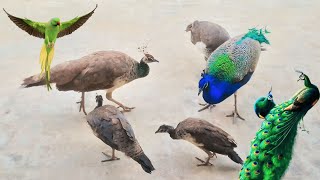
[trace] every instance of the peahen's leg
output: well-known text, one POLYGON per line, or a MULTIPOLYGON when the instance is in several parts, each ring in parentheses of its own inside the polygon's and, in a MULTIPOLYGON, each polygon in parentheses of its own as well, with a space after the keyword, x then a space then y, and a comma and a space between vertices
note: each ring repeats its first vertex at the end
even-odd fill
POLYGON ((85 110, 85 92, 82 92, 81 99, 82 100, 76 103, 79 104, 80 104, 79 111, 80 113, 81 111, 81 109, 86 116, 87 114, 85 110))
MULTIPOLYGON (((103 160, 100 162, 105 162, 117 160, 120 160, 120 158, 117 158, 115 155, 115 149, 112 149, 112 155, 110 159, 103 160)), ((110 157, 110 156, 103 152, 101 153, 105 155, 105 156, 110 157)))
POLYGON ((233 123, 235 123, 237 117, 242 120, 245 120, 243 117, 242 118, 238 112, 237 105, 237 92, 235 92, 234 95, 234 106, 235 108, 233 112, 232 113, 232 114, 225 116, 228 117, 233 117, 233 123))
POLYGON ((211 158, 214 158, 212 157, 216 156, 216 154, 211 152, 204 149, 201 150, 205 151, 208 155, 208 156, 206 160, 207 161, 204 161, 201 159, 197 157, 194 157, 202 163, 200 164, 196 165, 198 166, 210 166, 214 165, 209 162, 211 158))
POLYGON ((117 101, 112 98, 112 90, 111 92, 107 92, 106 94, 106 98, 111 101, 117 104, 118 105, 120 106, 117 108, 121 107, 122 108, 124 112, 129 112, 136 107, 129 107, 125 106, 121 103, 117 101))

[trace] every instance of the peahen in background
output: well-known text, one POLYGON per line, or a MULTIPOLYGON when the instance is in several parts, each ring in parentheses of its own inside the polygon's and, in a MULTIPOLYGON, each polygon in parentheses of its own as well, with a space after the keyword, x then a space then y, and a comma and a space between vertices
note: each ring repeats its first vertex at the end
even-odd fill
POLYGON ((205 69, 199 82, 199 96, 202 91, 203 98, 208 105, 198 111, 201 111, 208 108, 212 105, 220 103, 233 94, 235 99, 234 104, 235 108, 233 113, 226 117, 234 117, 234 122, 237 117, 244 120, 239 114, 237 108, 237 100, 236 91, 239 89, 249 81, 256 68, 259 58, 262 49, 261 44, 263 43, 270 44, 264 34, 271 33, 265 29, 260 29, 252 28, 245 34, 230 39, 217 48, 211 55, 208 60, 206 69, 205 69))
POLYGON ((255 110, 257 115, 261 118, 265 119, 262 123, 261 127, 256 134, 256 137, 251 142, 251 148, 250 153, 245 162, 240 172, 239 177, 240 180, 280 180, 288 167, 293 153, 293 147, 294 145, 299 123, 310 109, 316 104, 319 98, 319 89, 312 83, 307 75, 299 71, 300 75, 298 80, 304 80, 304 85, 305 87, 298 91, 292 98, 285 102, 277 105, 274 102, 270 91, 267 97, 259 98, 255 104, 255 110))

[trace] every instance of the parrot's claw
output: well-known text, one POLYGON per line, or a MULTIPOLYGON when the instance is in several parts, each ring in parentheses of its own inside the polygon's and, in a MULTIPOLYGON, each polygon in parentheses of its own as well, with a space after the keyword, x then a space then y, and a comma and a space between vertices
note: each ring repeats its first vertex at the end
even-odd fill
POLYGON ((54 47, 54 43, 53 42, 49 42, 47 46, 49 48, 53 48, 54 47))

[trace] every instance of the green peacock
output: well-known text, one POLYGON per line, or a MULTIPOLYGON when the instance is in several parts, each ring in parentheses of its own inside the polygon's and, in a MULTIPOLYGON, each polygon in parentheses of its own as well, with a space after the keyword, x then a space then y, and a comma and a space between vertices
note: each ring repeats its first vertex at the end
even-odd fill
POLYGON ((299 91, 289 100, 276 106, 275 104, 270 90, 267 97, 263 97, 258 99, 255 104, 255 110, 257 115, 261 118, 265 119, 262 123, 261 127, 256 134, 256 137, 251 142, 251 148, 249 156, 247 157, 239 174, 239 180, 279 180, 285 173, 292 158, 294 144, 297 133, 299 123, 310 109, 316 104, 319 98, 319 89, 313 84, 312 84, 308 76, 302 72, 296 71, 300 73, 299 79, 304 81, 304 87, 299 91))

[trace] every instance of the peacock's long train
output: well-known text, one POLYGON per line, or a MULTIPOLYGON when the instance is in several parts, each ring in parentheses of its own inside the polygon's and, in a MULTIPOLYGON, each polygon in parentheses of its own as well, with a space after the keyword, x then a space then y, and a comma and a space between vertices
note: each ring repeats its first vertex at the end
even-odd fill
POLYGON ((267 97, 262 97, 257 100, 255 104, 255 113, 261 118, 265 119, 262 123, 261 128, 257 131, 256 136, 251 142, 251 148, 250 153, 247 157, 241 170, 239 176, 239 180, 252 180, 256 179, 261 180, 279 180, 285 173, 286 169, 287 169, 292 158, 294 144, 297 133, 299 123, 310 109, 316 104, 319 98, 319 89, 312 83, 307 75, 299 71, 297 72, 301 73, 298 80, 304 80, 304 85, 305 87, 300 90, 289 100, 276 106, 270 91, 267 97))

